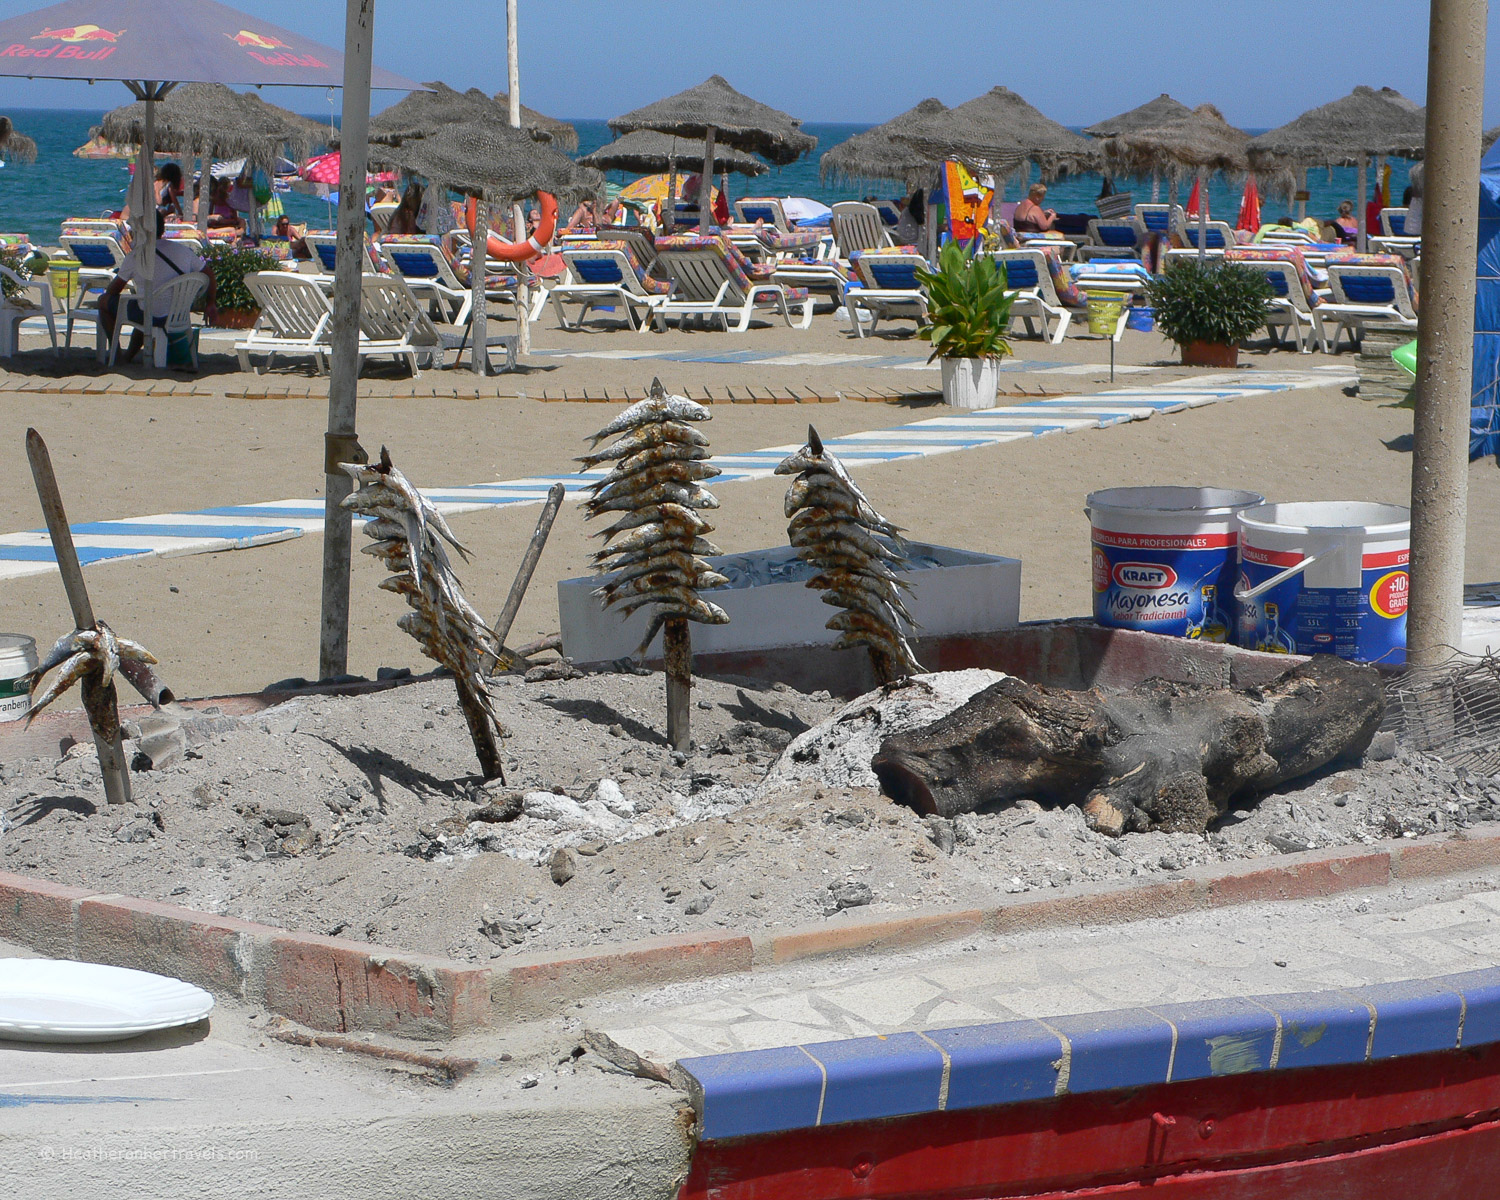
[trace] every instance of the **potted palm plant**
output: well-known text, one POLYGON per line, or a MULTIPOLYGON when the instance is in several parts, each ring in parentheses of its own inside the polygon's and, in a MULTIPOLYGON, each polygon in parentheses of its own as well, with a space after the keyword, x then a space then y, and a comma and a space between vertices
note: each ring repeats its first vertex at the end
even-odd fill
POLYGON ((1190 260, 1173 265, 1146 288, 1147 302, 1153 307, 1156 328, 1180 347, 1183 365, 1236 367, 1238 344, 1264 325, 1273 291, 1265 276, 1235 263, 1202 263, 1190 260))
POLYGON ((247 329, 254 326, 260 310, 243 279, 248 273, 280 270, 280 262, 269 253, 253 247, 237 247, 225 244, 210 244, 205 255, 214 279, 218 328, 247 329))
POLYGON ((988 254, 970 258, 956 242, 950 242, 940 253, 936 270, 915 273, 929 295, 928 319, 917 334, 933 346, 928 361, 941 360, 943 400, 956 408, 977 409, 994 407, 998 386, 998 362, 1012 351, 1004 336, 1014 295, 1007 292, 1005 271, 988 254))

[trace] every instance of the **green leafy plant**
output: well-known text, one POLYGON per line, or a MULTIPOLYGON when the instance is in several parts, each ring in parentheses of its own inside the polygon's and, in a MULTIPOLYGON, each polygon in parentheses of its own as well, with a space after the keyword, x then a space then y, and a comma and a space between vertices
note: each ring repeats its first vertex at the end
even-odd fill
POLYGON ((1258 330, 1266 321, 1267 303, 1275 293, 1264 275, 1241 265, 1205 263, 1189 260, 1172 266, 1146 288, 1147 301, 1153 308, 1156 327, 1179 347, 1195 342, 1234 346, 1258 330))
POLYGON ((215 282, 215 301, 220 309, 248 309, 258 307, 243 279, 248 274, 263 271, 275 271, 281 269, 278 260, 268 253, 252 247, 238 248, 228 245, 214 244, 209 246, 205 255, 215 282))
POLYGON ((949 242, 940 253, 936 271, 917 270, 916 277, 929 293, 928 322, 918 330, 918 336, 932 344, 929 362, 939 358, 1000 358, 1013 352, 1004 337, 1014 296, 1006 291, 1005 270, 988 254, 970 258, 956 242, 949 242))
MULTIPOLYGON (((0 264, 25 281, 33 276, 29 263, 32 256, 30 249, 23 251, 17 247, 0 247, 0 264)), ((6 298, 22 300, 29 305, 32 295, 30 291, 6 277, 0 277, 0 293, 6 298)))

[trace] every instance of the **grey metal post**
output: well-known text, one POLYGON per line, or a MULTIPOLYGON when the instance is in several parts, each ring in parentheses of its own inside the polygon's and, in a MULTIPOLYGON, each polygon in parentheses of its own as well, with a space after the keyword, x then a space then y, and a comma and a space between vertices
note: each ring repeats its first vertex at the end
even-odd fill
POLYGON ((487 247, 490 225, 490 209, 487 199, 480 197, 475 200, 475 223, 471 241, 470 265, 471 287, 470 330, 471 361, 473 373, 480 376, 488 375, 488 347, 486 283, 487 247))
POLYGON ((340 502, 352 491, 353 481, 335 465, 355 458, 360 296, 365 247, 365 208, 372 43, 375 0, 347 0, 341 134, 340 188, 330 364, 328 429, 325 438, 325 518, 319 664, 319 678, 330 678, 347 673, 351 538, 351 516, 340 502))
POLYGON ((707 126, 702 167, 699 207, 699 234, 705 236, 714 223, 712 196, 713 186, 712 182, 716 129, 712 126, 707 126))
POLYGON ((1199 206, 1198 221, 1198 251, 1197 260, 1200 266, 1204 263, 1206 255, 1206 228, 1208 217, 1207 173, 1200 169, 1198 173, 1199 206))
MULTIPOLYGON (((517 0, 507 0, 508 123, 513 128, 520 128, 518 25, 517 0)), ((518 319, 517 352, 524 355, 530 352, 529 318, 530 300, 530 289, 524 270, 515 291, 518 319)), ((517 243, 527 238, 524 209, 521 202, 514 202, 512 211, 517 243)), ((473 261, 483 261, 477 257, 484 249, 476 239, 473 261)))
POLYGON ((1368 156, 1362 151, 1358 157, 1358 185, 1356 209, 1356 250, 1361 253, 1366 252, 1366 220, 1368 156))
POLYGON ((1487 0, 1431 0, 1422 228, 1423 254, 1421 310, 1412 467, 1411 587, 1408 614, 1408 661, 1416 666, 1442 662, 1459 643, 1462 621, 1477 238, 1478 177, 1481 151, 1487 0))

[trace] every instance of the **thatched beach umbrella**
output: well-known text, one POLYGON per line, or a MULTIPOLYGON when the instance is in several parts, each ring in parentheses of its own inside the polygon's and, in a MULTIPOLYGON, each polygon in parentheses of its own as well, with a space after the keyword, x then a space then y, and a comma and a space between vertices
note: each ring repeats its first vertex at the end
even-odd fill
POLYGON ((742 94, 717 74, 699 85, 611 120, 608 126, 618 134, 647 129, 704 141, 700 227, 706 229, 712 218, 711 196, 715 140, 739 150, 757 153, 775 165, 787 165, 816 148, 817 139, 803 132, 798 119, 742 94))
POLYGON ((1098 165, 1097 147, 1087 139, 1054 122, 1009 89, 998 86, 983 95, 947 111, 923 119, 896 136, 907 145, 935 160, 954 158, 975 170, 1004 177, 1035 161, 1045 179, 1098 165))
POLYGON ((947 106, 935 98, 928 98, 893 119, 848 139, 824 154, 820 160, 820 178, 824 183, 848 184, 868 180, 886 180, 898 182, 909 190, 921 185, 937 160, 918 151, 900 139, 899 135, 925 120, 948 111, 947 106))
MULTIPOLYGON (((553 144, 568 152, 577 152, 579 140, 576 128, 570 123, 541 113, 522 104, 520 108, 521 126, 540 130, 551 135, 553 144)), ((498 92, 493 95, 492 99, 508 112, 509 97, 507 92, 498 92)))
POLYGON ((7 116, 0 116, 0 152, 17 161, 34 162, 37 156, 37 146, 33 139, 15 131, 11 119, 7 116))
MULTIPOLYGON (((690 140, 651 130, 639 130, 622 136, 578 160, 582 164, 602 170, 618 170, 641 174, 655 174, 680 168, 693 172, 702 172, 704 144, 698 140, 690 140)), ((771 169, 762 159, 724 147, 715 151, 714 168, 720 172, 733 172, 753 177, 764 174, 771 169)))
MULTIPOLYGON (((152 152, 187 157, 210 155, 225 158, 245 158, 258 167, 270 167, 285 146, 297 158, 305 157, 316 140, 310 121, 235 91, 220 83, 195 82, 182 84, 155 107, 152 152)), ((108 112, 91 134, 115 145, 141 145, 146 137, 146 102, 137 101, 108 112)))
POLYGON ((1096 139, 1104 139, 1152 128, 1192 112, 1190 107, 1162 92, 1159 96, 1133 109, 1085 128, 1084 133, 1096 139))
MULTIPOLYGON (((486 256, 489 232, 488 205, 521 201, 544 191, 566 202, 603 191, 603 174, 577 163, 540 138, 539 131, 481 120, 451 122, 427 136, 402 138, 398 145, 370 144, 370 161, 428 179, 433 185, 465 194, 477 200, 470 258, 472 362, 476 374, 487 373, 486 256)), ((517 318, 524 330, 528 317, 525 296, 518 290, 517 318)))
POLYGON ((1377 90, 1361 84, 1345 97, 1307 111, 1291 122, 1250 140, 1247 149, 1250 165, 1259 173, 1267 173, 1280 188, 1289 193, 1300 186, 1305 191, 1306 168, 1316 166, 1358 166, 1359 184, 1356 208, 1360 249, 1364 249, 1367 167, 1371 156, 1422 157, 1425 139, 1425 110, 1390 87, 1377 90))

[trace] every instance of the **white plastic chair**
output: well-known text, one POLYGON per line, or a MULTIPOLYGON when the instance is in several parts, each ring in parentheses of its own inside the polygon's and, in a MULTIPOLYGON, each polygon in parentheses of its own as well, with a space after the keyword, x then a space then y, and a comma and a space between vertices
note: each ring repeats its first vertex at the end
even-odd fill
POLYGON ((7 268, 0 267, 0 276, 22 290, 36 290, 39 295, 39 303, 36 307, 7 298, 0 299, 0 357, 10 357, 19 346, 19 327, 22 321, 32 316, 45 315, 54 353, 59 353, 54 311, 54 300, 49 278, 44 277, 24 279, 7 268))
MULTIPOLYGON (((209 281, 206 273, 194 271, 182 274, 167 282, 157 279, 154 290, 155 304, 165 304, 166 313, 160 325, 146 313, 138 319, 129 315, 141 302, 140 296, 122 297, 108 354, 108 365, 114 366, 124 331, 128 329, 142 332, 150 346, 153 364, 158 370, 166 367, 170 335, 192 330, 191 307, 207 289, 209 281)), ((197 337, 194 332, 190 341, 191 362, 194 369, 198 367, 197 337)))
POLYGON ((869 203, 846 201, 833 204, 830 224, 839 256, 846 259, 858 251, 880 250, 893 244, 890 234, 877 209, 869 203))

